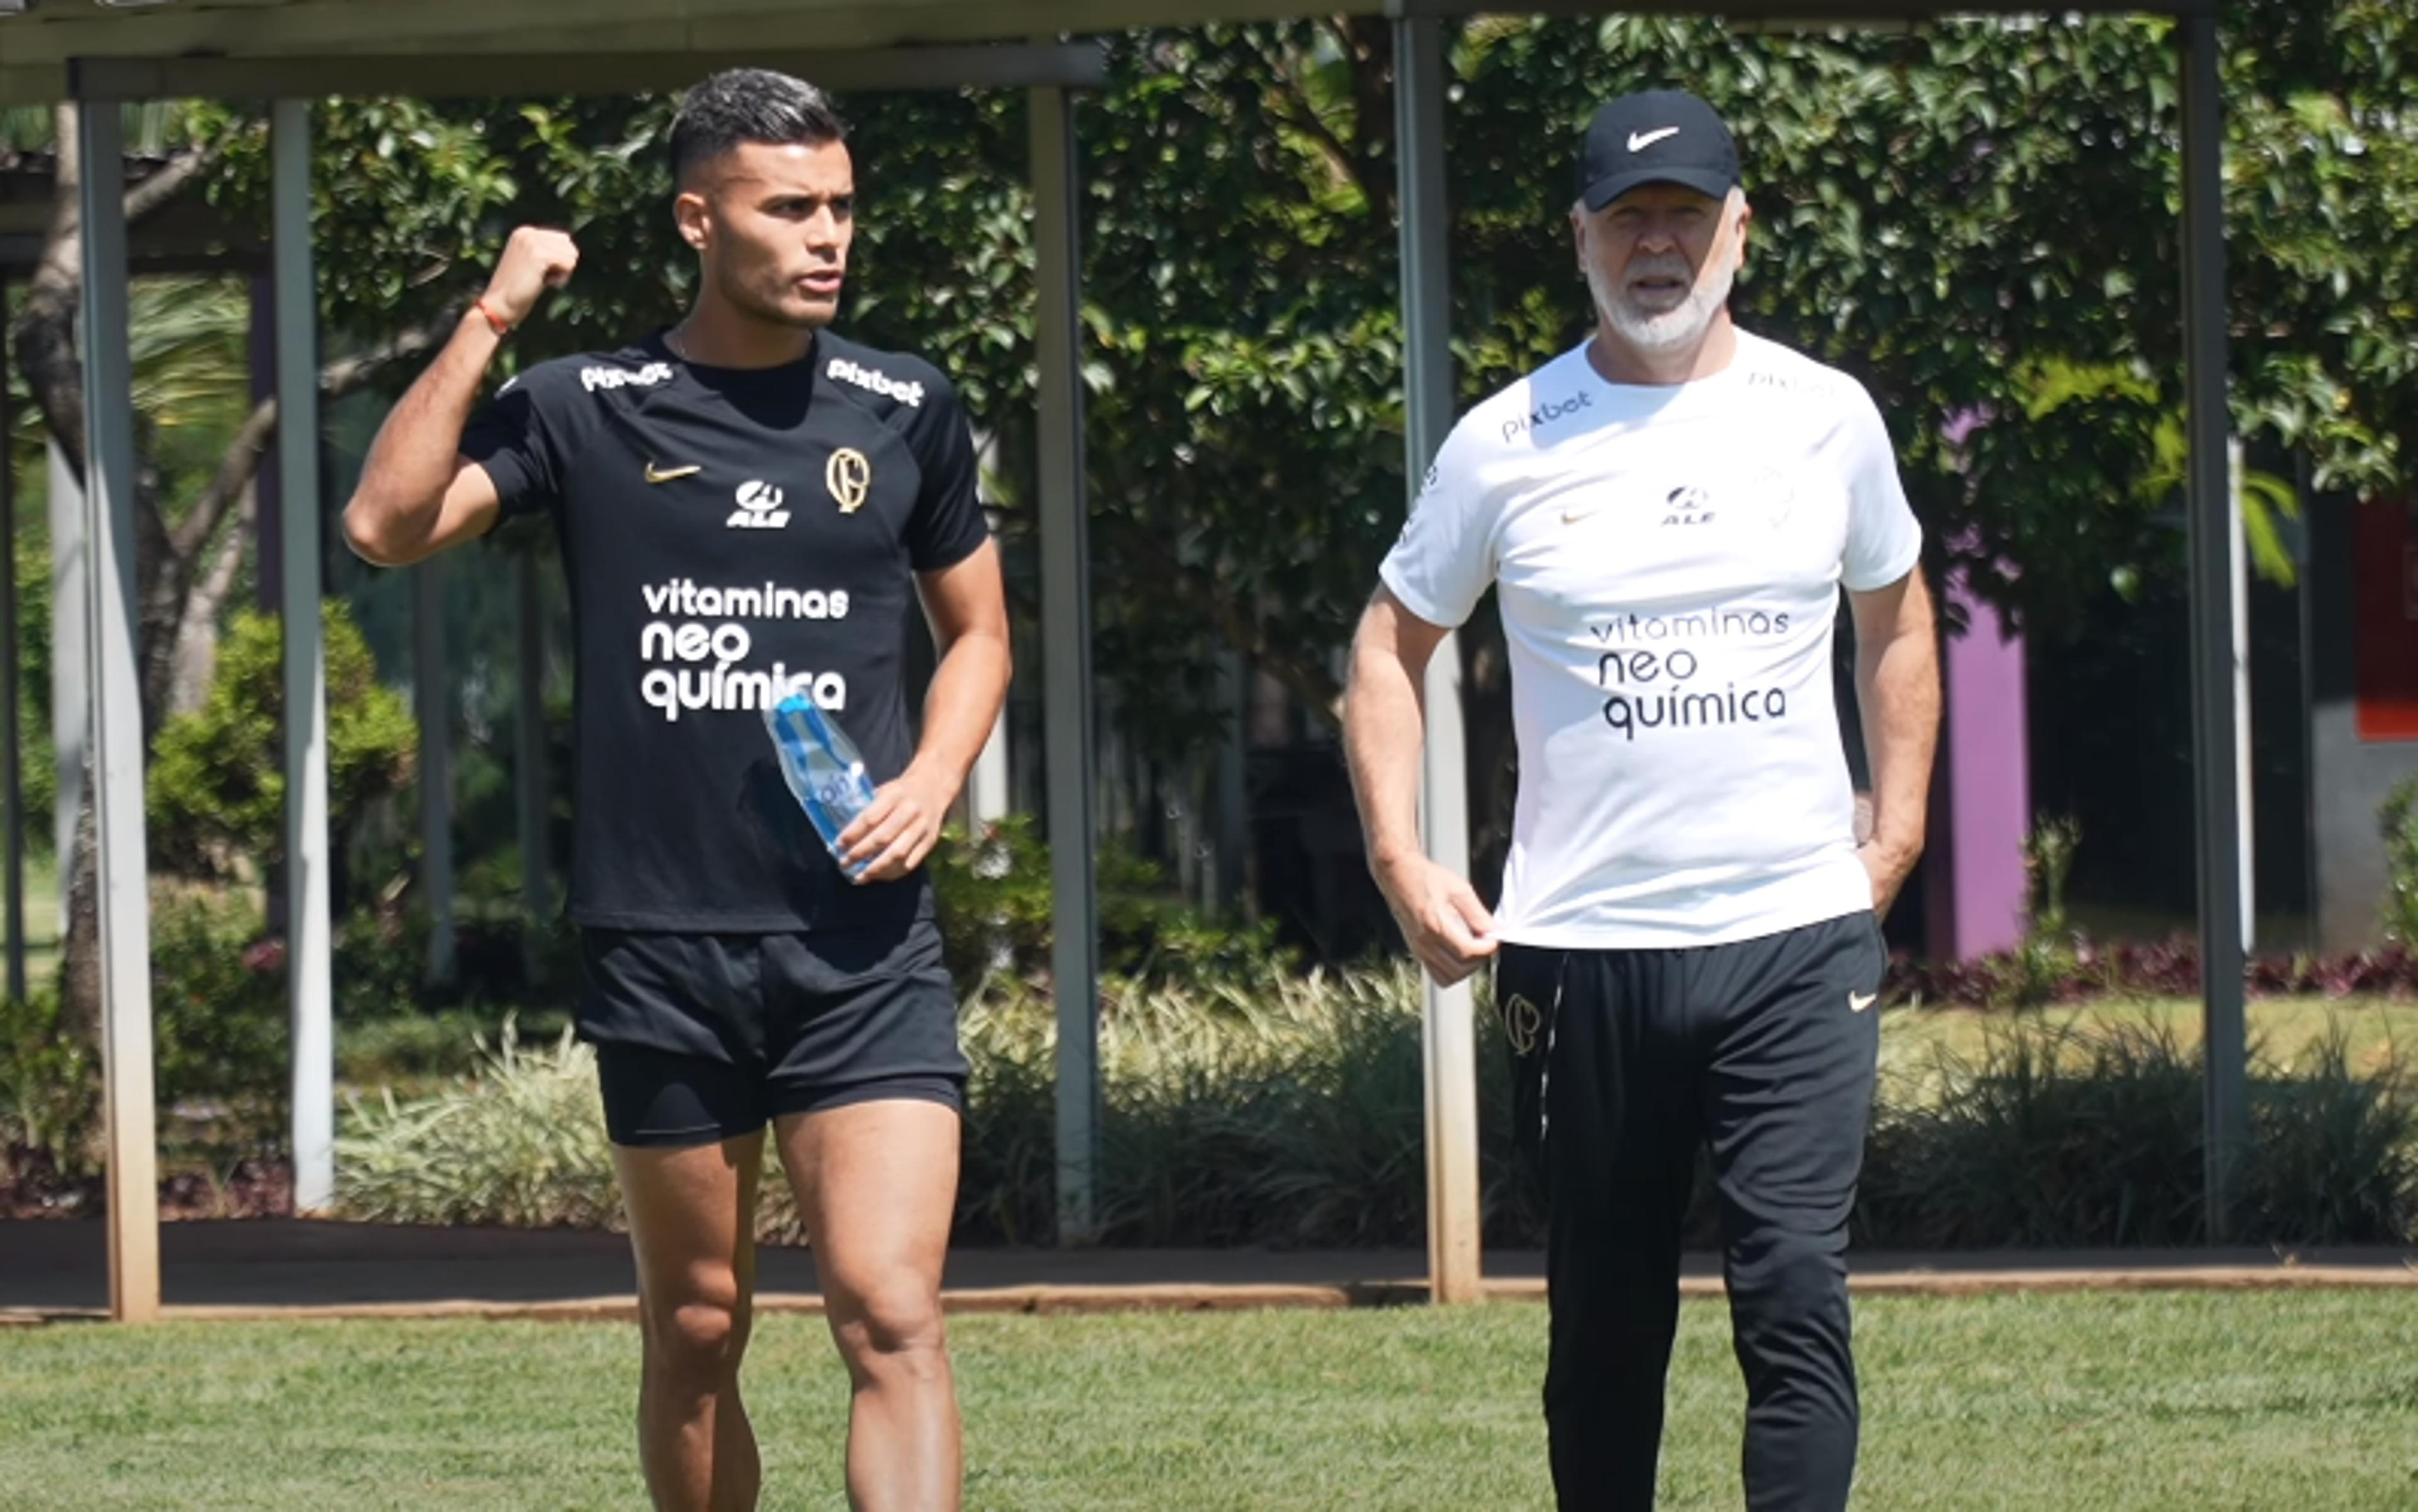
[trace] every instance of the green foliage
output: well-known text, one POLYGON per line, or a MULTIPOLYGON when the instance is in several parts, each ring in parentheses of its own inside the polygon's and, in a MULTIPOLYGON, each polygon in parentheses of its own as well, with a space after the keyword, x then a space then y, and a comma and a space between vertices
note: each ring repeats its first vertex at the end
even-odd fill
MULTIPOLYGON (((267 935, 257 896, 241 892, 156 886, 150 920, 155 1078, 163 1148, 172 1160, 194 1157, 221 1163, 274 1153, 284 1143, 291 1073, 289 957, 283 941, 267 935)), ((99 1169, 99 1067, 94 1054, 62 1026, 56 992, 44 989, 24 1002, 0 1002, 0 1153, 11 1145, 44 1154, 64 1176, 90 1175, 99 1169)), ((382 1036, 375 1026, 415 1022, 396 1016, 416 1001, 424 929, 406 921, 398 940, 395 920, 363 912, 338 921, 333 963, 344 1077, 380 1068, 452 1072, 468 1070, 474 1020, 455 1016, 436 1026, 447 1046, 440 1058, 404 1028, 382 1036)))
MULTIPOLYGON (((1398 1243, 1416 1229, 1424 1210, 1418 1025, 1423 1002, 1412 971, 1393 970, 1183 988, 1114 981, 1104 985, 1099 1028, 1102 1160, 1095 1213, 1106 1243, 1336 1245, 1398 1243)), ((961 1031, 972 1065, 958 1231, 1015 1243, 1045 1242, 1053 1228, 1054 1006, 1042 994, 1012 985, 968 1005, 961 1031)))
MULTIPOLYGON (((270 863, 283 855, 284 788, 282 722, 283 698, 282 631, 279 617, 240 609, 222 644, 209 697, 202 709, 169 720, 156 737, 147 782, 148 838, 155 866, 202 878, 234 876, 244 860, 270 863)), ((323 614, 330 817, 342 844, 409 781, 417 751, 417 729, 404 696, 377 681, 375 663, 344 603, 329 600, 323 614)))
MULTIPOLYGON (((2096 1030, 2021 1020, 1994 1037, 1977 1064, 1941 1048, 1930 1096, 1880 1099, 1855 1219, 1859 1242, 1904 1248, 2191 1245, 2204 1240, 2202 1058, 2162 1029, 2119 1026, 2096 1030)), ((2243 1242, 2406 1244, 2418 1234, 2418 1088, 2398 1058, 2374 1073, 2356 1074, 2338 1032, 2296 1068, 2256 1061, 2251 1084, 2252 1138, 2245 1153, 2236 1233, 2243 1242)))
POLYGON ((2035 1010, 2068 995, 2083 961, 2083 943, 2070 924, 2065 900, 2066 884, 2080 838, 2080 822, 2069 817, 2038 822, 2024 840, 2023 857, 2028 887, 2025 934, 2014 949, 2001 956, 1973 966, 1985 979, 1984 999, 1991 1006, 2035 1010))
POLYGON ((55 743, 46 736, 51 728, 52 620, 54 601, 47 530, 38 534, 22 528, 14 546, 18 590, 18 680, 23 736, 19 743, 24 820, 29 844, 46 850, 50 848, 49 822, 55 809, 58 787, 55 743))
POLYGON ((2028 915, 2030 927, 2037 932, 2060 936, 2067 934, 2069 924, 2065 902, 2065 888, 2081 834, 2079 820, 2067 817, 2037 823, 2024 842, 2023 860, 2029 891, 2028 915))
POLYGON ((470 1081, 426 1099, 406 1103, 386 1092, 374 1102, 349 1097, 347 1125, 336 1142, 337 1204, 341 1211, 370 1222, 604 1227, 617 1220, 620 1207, 597 1089, 594 1050, 564 1031, 550 1052, 523 1050, 510 1022, 492 1052, 481 1041, 482 1068, 470 1081))
POLYGON ((240 1156, 276 1149, 283 1141, 291 1084, 290 1006, 283 944, 265 939, 260 909, 252 898, 156 889, 150 924, 156 1083, 165 1144, 240 1156))
POLYGON ((99 1068, 93 1054, 62 1022, 57 992, 44 989, 22 1001, 0 997, 0 1175, 20 1152, 46 1156, 57 1171, 71 1178, 99 1171, 100 1088, 99 1068))
POLYGON ((333 930, 331 977, 339 1010, 346 1018, 363 1020, 391 1017, 411 1013, 421 1004, 428 952, 429 922, 423 912, 376 901, 338 918, 333 930))
MULTIPOLYGON (((482 1040, 497 1027, 492 1013, 451 1008, 439 1012, 347 1019, 338 1025, 336 1051, 337 1072, 340 1081, 361 1089, 415 1088, 476 1076, 488 1055, 482 1040)), ((559 1008, 512 1015, 515 1040, 552 1041, 570 1027, 569 1014, 559 1008)))
MULTIPOLYGON (((1942 20, 1907 32, 1740 33, 1716 18, 1474 19, 1456 32, 1449 203, 1459 397, 1467 404, 1577 339, 1590 319, 1565 225, 1576 130, 1600 99, 1682 71, 1739 130, 1758 221, 1738 306, 1748 324, 1845 367, 1878 395, 1938 555, 2041 629, 2071 631, 2090 597, 2170 564, 2181 396, 2177 60, 2169 20, 2067 15, 1942 20), (2043 406, 2044 373, 2121 374, 2043 406)), ((1147 589, 1101 594, 1095 612, 1100 673, 1149 756, 1177 762, 1219 725, 1218 661, 1238 650, 1318 712, 1333 707, 1332 667, 1404 504, 1390 33, 1382 18, 1348 17, 1111 36, 1107 84, 1081 103, 1086 274, 1082 344, 1097 576, 1147 589)), ((2403 438, 2418 432, 2418 345, 2397 338, 2418 309, 2417 23, 2400 0, 2246 1, 2227 11, 2225 72, 2235 424, 2266 455, 2304 455, 2319 488, 2388 494, 2408 481, 2403 438)), ((516 221, 569 226, 583 242, 582 272, 513 344, 508 364, 612 344, 676 315, 694 267, 665 213, 666 96, 590 99, 329 102, 315 130, 323 310, 339 338, 367 342, 461 304, 516 221)), ((997 451, 988 487, 1019 550, 1032 530, 1033 265, 1024 102, 1013 90, 850 98, 862 209, 848 328, 932 357, 954 375, 997 451)), ((224 147, 208 191, 231 214, 266 210, 266 135, 256 115, 201 106, 161 118, 161 130, 224 147)), ((2271 524, 2288 497, 2255 477, 2252 543, 2270 571, 2284 565, 2271 524)))
MULTIPOLYGON (((1097 1212, 1104 1243, 1143 1245, 1417 1245, 1425 1214, 1419 976, 1398 968, 1182 988, 1113 979, 1104 985, 1099 1021, 1101 1095, 1097 1212)), ((1889 1248, 2197 1244, 2203 1229, 2199 1056, 2156 1027, 2050 1025, 2027 1017, 1993 1032, 1978 1057, 1936 1046, 1930 1064, 1883 1075, 1855 1223, 1859 1243, 1889 1248)), ((590 1055, 566 1039, 551 1057, 519 1053, 509 1038, 474 1077, 422 1099, 358 1107, 339 1160, 345 1211, 390 1222, 606 1222, 613 1210, 590 1055)), ((2238 1231, 2256 1242, 2405 1244, 2418 1239, 2418 1081, 2397 1055, 2352 1057, 2338 1028, 2288 1065, 2257 1055, 2238 1231)), ((966 1242, 1045 1243, 1054 1225, 1054 1008, 1044 994, 997 978, 964 1012, 961 1034, 972 1067, 956 1232, 966 1242)), ((1489 1244, 1533 1246, 1542 1239, 1541 1194, 1512 1151, 1507 1107, 1508 1053, 1479 1003, 1482 1176, 1489 1244)), ((793 1242, 801 1232, 778 1172, 768 1172, 758 1233, 793 1242)), ((1716 1244, 1720 1219, 1712 1183, 1701 1180, 1687 1227, 1695 1243, 1716 1244)))
POLYGON ((2406 946, 2418 946, 2418 775, 2395 785, 2380 810, 2380 825, 2386 853, 2387 893, 2382 906, 2388 937, 2406 946))
MULTIPOLYGON (((1027 981, 1047 979, 1054 936, 1049 852, 1030 815, 1009 815, 976 837, 951 826, 929 863, 952 974, 962 996, 972 996, 994 973, 1027 981)), ((1160 869, 1113 837, 1100 845, 1094 862, 1101 970, 1153 983, 1182 983, 1206 987, 1264 981, 1293 970, 1292 954, 1278 944, 1274 921, 1242 924, 1204 914, 1173 894, 1160 869)))
MULTIPOLYGON (((2052 360, 2027 367, 2026 420, 2037 423, 2072 405, 2129 408, 2132 419, 2149 421, 2147 461, 2135 460, 2130 493, 2135 502, 2152 512, 2167 506, 2180 510, 2187 489, 2188 447, 2184 415, 2178 409, 2157 414, 2147 408, 2159 401, 2155 386, 2139 365, 2086 367, 2052 360)), ((2288 483, 2272 474, 2244 466, 2238 478, 2243 532, 2253 568, 2266 580, 2287 588, 2298 582, 2298 565, 2283 539, 2281 521, 2299 521, 2302 513, 2299 497, 2288 483)), ((2111 573, 2111 581, 2130 602, 2137 592, 2138 570, 2128 562, 2111 573)), ((2115 431, 2125 434, 2120 419, 2115 431)))

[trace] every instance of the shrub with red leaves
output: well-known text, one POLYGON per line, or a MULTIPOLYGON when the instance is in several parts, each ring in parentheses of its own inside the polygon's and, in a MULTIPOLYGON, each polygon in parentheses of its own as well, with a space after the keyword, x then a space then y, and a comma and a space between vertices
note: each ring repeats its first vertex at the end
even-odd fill
MULTIPOLYGON (((2164 940, 2095 943, 2078 936, 2064 943, 2028 942, 2016 950, 1958 962, 1924 961, 1901 953, 1892 957, 1887 981, 1893 1000, 1971 1007, 2012 1007, 2074 1001, 2107 993, 2191 998, 2202 991, 2198 940, 2181 933, 2164 940)), ((2348 955, 2323 956, 2306 953, 2253 955, 2245 962, 2244 982, 2253 996, 2374 997, 2418 999, 2418 952, 2399 943, 2348 955)))

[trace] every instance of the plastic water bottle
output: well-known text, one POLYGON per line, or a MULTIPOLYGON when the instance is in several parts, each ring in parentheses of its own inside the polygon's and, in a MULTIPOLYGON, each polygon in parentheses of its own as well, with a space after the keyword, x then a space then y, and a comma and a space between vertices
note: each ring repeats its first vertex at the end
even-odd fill
POLYGON ((791 694, 763 712, 786 783, 835 860, 843 861, 839 836, 874 802, 875 787, 866 775, 862 756, 833 718, 803 694, 791 694))

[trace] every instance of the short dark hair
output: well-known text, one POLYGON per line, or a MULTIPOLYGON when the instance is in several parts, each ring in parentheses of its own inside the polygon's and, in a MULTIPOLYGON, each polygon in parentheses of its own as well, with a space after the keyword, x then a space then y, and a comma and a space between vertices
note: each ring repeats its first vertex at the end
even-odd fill
POLYGON ((826 94, 817 86, 791 76, 768 69, 734 69, 714 74, 691 88, 683 98, 670 133, 669 150, 674 185, 683 183, 692 169, 748 143, 816 145, 846 140, 846 127, 826 94))

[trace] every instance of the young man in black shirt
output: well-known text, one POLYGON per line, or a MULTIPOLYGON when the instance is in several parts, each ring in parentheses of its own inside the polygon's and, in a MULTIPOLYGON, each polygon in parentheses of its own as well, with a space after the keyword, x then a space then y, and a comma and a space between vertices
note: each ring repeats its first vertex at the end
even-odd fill
POLYGON ((853 170, 840 123, 819 90, 780 74, 740 69, 707 80, 687 96, 671 135, 678 230, 699 255, 698 294, 682 322, 627 349, 535 365, 472 416, 488 362, 546 291, 571 278, 579 253, 560 232, 516 230, 482 297, 383 425, 344 519, 353 548, 375 563, 406 565, 484 534, 502 517, 545 511, 559 529, 575 629, 577 795, 571 907, 588 965, 578 1026, 594 1045, 639 1275, 644 1350, 639 1424, 644 1472, 658 1508, 752 1508, 760 1469, 737 1380, 751 1319, 753 1205, 767 1123, 798 1199, 853 1391, 846 1478, 857 1508, 956 1508, 961 1478, 958 1425, 938 1296, 958 1168, 964 1061, 923 862, 996 716, 1010 672, 1001 571, 977 502, 972 439, 949 381, 929 363, 864 348, 832 334, 852 230, 853 170), (861 748, 879 796, 841 837, 848 869, 834 862, 783 784, 759 710, 795 691, 828 710, 861 748), (902 685, 907 619, 920 602, 942 652, 912 741, 902 685))

